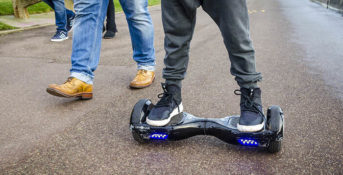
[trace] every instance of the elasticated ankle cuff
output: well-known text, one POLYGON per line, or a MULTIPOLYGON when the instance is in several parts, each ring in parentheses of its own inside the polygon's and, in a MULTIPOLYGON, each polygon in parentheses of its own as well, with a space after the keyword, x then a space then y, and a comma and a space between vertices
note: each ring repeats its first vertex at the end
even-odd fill
POLYGON ((181 80, 173 80, 167 79, 166 82, 167 85, 174 85, 180 88, 181 90, 182 86, 181 80))
POLYGON ((182 100, 181 95, 181 88, 179 86, 172 84, 173 85, 167 84, 166 87, 167 91, 175 95, 173 96, 175 97, 173 97, 176 101, 179 105, 180 104, 182 100))
POLYGON ((237 81, 238 85, 242 88, 251 89, 259 88, 257 84, 257 82, 242 83, 238 82, 237 81))

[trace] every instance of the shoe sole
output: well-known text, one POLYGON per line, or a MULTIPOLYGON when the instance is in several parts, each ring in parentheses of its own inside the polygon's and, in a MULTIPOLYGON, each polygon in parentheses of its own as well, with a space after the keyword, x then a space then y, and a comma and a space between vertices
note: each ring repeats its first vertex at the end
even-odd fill
POLYGON ((67 37, 63 39, 51 39, 52 42, 59 42, 64 41, 68 39, 68 37, 67 37))
POLYGON ((153 81, 154 83, 155 78, 156 77, 154 77, 151 83, 147 85, 141 86, 134 86, 130 84, 130 86, 129 84, 130 88, 135 89, 141 89, 146 87, 150 87, 148 86, 152 85, 153 81))
POLYGON ((73 95, 69 95, 62 92, 58 90, 51 88, 47 88, 46 90, 49 94, 60 97, 71 98, 79 98, 83 100, 87 100, 92 99, 93 94, 91 93, 78 93, 73 95))
POLYGON ((111 37, 103 37, 103 39, 113 39, 114 37, 115 36, 111 37))
POLYGON ((245 125, 240 125, 238 122, 237 126, 237 129, 242 132, 257 132, 262 130, 264 126, 264 121, 263 123, 256 125, 249 126, 245 125))
POLYGON ((175 108, 170 115, 170 117, 166 119, 162 120, 150 120, 147 118, 146 120, 147 124, 151 125, 152 126, 165 126, 170 122, 172 118, 180 114, 182 114, 183 110, 183 106, 182 103, 177 107, 179 108, 175 108), (180 113, 179 111, 180 109, 180 113))

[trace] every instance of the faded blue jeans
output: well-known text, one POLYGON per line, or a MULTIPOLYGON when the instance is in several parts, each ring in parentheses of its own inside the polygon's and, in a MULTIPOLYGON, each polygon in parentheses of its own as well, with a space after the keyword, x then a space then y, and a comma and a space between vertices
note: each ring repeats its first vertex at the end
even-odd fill
MULTIPOLYGON (((70 70, 71 74, 70 76, 77 78, 89 84, 93 84, 94 74, 99 62, 103 25, 107 10, 109 0, 74 0, 74 7, 76 14, 73 36, 73 45, 71 59, 72 66, 70 70)), ((148 0, 120 0, 124 13, 125 13, 130 32, 133 51, 133 58, 137 63, 139 69, 151 70, 151 71, 155 70, 155 64, 154 35, 154 31, 151 17, 148 11, 148 0)))
POLYGON ((66 8, 65 7, 64 0, 42 0, 51 7, 55 12, 55 22, 57 27, 57 31, 62 31, 67 32, 67 28, 66 27, 67 23, 67 19, 71 18, 75 15, 74 12, 66 8))

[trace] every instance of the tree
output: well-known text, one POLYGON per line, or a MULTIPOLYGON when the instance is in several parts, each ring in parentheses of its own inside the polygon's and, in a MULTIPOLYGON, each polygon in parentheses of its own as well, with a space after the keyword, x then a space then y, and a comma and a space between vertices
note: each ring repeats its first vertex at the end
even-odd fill
POLYGON ((12 1, 14 12, 15 17, 23 19, 27 19, 29 16, 29 14, 27 8, 29 6, 37 3, 41 1, 42 0, 12 0, 12 1))
MULTIPOLYGON (((13 7, 14 11, 14 16, 17 18, 25 19, 29 18, 29 14, 27 8, 29 6, 37 3, 41 1, 42 0, 12 0, 13 7)), ((73 1, 71 0, 65 0, 65 4, 67 8, 72 9, 73 9, 73 1)))

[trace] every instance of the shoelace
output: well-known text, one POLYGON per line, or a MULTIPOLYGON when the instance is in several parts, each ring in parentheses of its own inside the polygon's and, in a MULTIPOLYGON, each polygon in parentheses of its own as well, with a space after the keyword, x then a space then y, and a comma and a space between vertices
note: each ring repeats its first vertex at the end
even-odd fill
POLYGON ((67 83, 71 82, 73 78, 74 77, 68 77, 68 78, 64 84, 67 83))
POLYGON ((263 117, 263 112, 259 110, 258 105, 259 104, 254 103, 253 99, 254 95, 253 90, 252 88, 249 95, 244 94, 238 89, 234 91, 235 96, 236 95, 240 95, 244 97, 246 99, 244 103, 245 108, 242 109, 242 111, 249 111, 261 114, 263 117))
POLYGON ((177 103, 174 99, 174 94, 167 91, 166 87, 164 83, 162 83, 163 93, 158 94, 158 98, 160 98, 159 102, 154 106, 157 107, 165 107, 169 106, 169 105, 173 100, 177 105, 177 103))
POLYGON ((137 75, 140 75, 145 76, 145 73, 147 73, 147 70, 140 69, 139 71, 138 69, 137 75))
POLYGON ((55 35, 53 36, 56 37, 57 37, 63 34, 63 36, 66 36, 64 32, 62 31, 56 31, 55 35))

